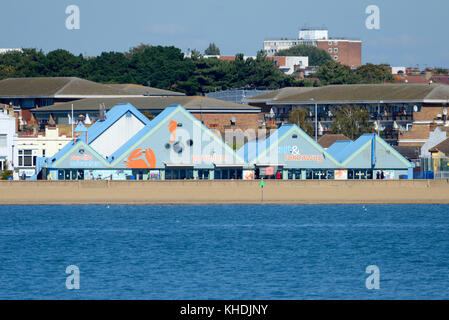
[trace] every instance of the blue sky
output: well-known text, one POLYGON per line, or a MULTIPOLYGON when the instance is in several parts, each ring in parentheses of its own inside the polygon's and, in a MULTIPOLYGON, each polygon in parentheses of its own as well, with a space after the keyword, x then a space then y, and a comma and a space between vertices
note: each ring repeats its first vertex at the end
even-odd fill
POLYGON ((443 0, 339 0, 292 1, 288 0, 265 1, 261 0, 167 0, 163 1, 145 0, 112 1, 102 0, 15 0, 0 2, 2 16, 0 34, 0 47, 30 47, 41 48, 45 51, 62 48, 78 54, 96 55, 104 51, 124 51, 140 43, 159 45, 173 45, 185 51, 189 48, 203 51, 210 42, 216 42, 224 55, 233 55, 239 52, 252 56, 263 47, 263 39, 283 37, 295 38, 300 26, 327 26, 330 36, 363 39, 362 62, 389 63, 395 66, 410 66, 429 67, 438 66, 449 67, 449 20, 447 16, 449 9, 449 1, 443 0), (368 30, 365 26, 365 8, 369 5, 377 5, 380 9, 380 30, 368 30), (65 8, 72 4, 80 6, 80 30, 67 30, 65 26, 66 15, 65 8))

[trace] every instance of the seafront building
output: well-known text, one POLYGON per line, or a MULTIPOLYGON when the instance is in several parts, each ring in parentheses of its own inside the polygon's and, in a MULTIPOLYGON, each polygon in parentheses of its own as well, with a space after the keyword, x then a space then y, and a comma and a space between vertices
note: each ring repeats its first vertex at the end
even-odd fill
POLYGON ((442 84, 404 84, 377 84, 333 85, 318 87, 289 87, 254 96, 244 99, 249 105, 260 107, 266 119, 274 120, 279 125, 287 122, 290 111, 296 108, 306 108, 309 112, 309 119, 315 122, 315 109, 318 123, 319 135, 329 133, 338 108, 347 105, 356 105, 367 111, 370 116, 370 121, 390 144, 404 146, 422 146, 435 126, 448 127, 447 110, 449 103, 449 86, 442 84))
POLYGON ((54 155, 68 143, 72 141, 72 136, 61 133, 59 128, 55 126, 47 126, 44 132, 40 133, 34 133, 26 135, 17 135, 16 144, 18 152, 18 157, 15 168, 21 178, 24 173, 27 178, 34 176, 36 173, 37 158, 42 157, 50 157, 54 155))
POLYGON ((80 122, 74 130, 76 134, 73 140, 53 156, 38 159, 38 174, 33 178, 55 180, 79 180, 102 179, 123 180, 127 179, 148 180, 197 179, 243 179, 248 180, 260 178, 289 179, 375 179, 381 176, 386 179, 404 179, 413 177, 413 165, 409 162, 376 134, 363 135, 355 141, 337 141, 326 150, 296 125, 284 125, 270 134, 266 139, 250 140, 236 152, 233 148, 188 111, 180 105, 173 105, 166 108, 152 120, 148 119, 132 105, 128 103, 115 106, 106 113, 104 119, 98 120, 88 129, 80 122))
POLYGON ((0 171, 8 169, 13 171, 17 163, 17 155, 18 155, 16 143, 17 138, 16 129, 16 118, 6 109, 0 109, 0 171))
POLYGON ((282 126, 265 140, 251 141, 238 150, 237 154, 244 158, 246 162, 254 166, 256 178, 273 178, 309 180, 315 180, 378 179, 381 174, 387 179, 405 179, 413 176, 413 165, 381 138, 376 134, 364 134, 355 141, 346 139, 334 142, 329 148, 325 149, 296 125, 289 124, 282 126))

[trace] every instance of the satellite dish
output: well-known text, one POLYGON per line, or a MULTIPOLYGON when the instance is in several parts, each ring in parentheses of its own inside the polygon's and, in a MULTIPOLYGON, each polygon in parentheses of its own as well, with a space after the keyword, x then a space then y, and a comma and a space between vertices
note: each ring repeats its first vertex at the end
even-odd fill
POLYGON ((418 106, 416 105, 415 104, 413 108, 414 112, 418 112, 418 106))
POLYGON ((445 115, 447 115, 447 110, 445 107, 443 110, 443 115, 447 116, 445 115))

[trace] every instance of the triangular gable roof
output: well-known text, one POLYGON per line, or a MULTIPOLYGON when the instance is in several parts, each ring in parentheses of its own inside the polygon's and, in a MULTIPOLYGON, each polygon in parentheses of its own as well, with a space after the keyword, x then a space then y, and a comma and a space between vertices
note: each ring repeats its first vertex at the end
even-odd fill
POLYGON ((106 113, 106 119, 97 121, 89 128, 88 133, 88 139, 89 144, 91 143, 103 133, 123 116, 129 112, 132 114, 146 125, 149 125, 151 121, 134 107, 134 106, 129 103, 125 103, 123 104, 119 104, 115 106, 106 113))
POLYGON ((323 154, 329 159, 337 166, 341 165, 337 160, 312 138, 301 129, 301 128, 294 124, 284 124, 273 134, 270 135, 267 139, 256 142, 260 145, 257 146, 253 141, 248 142, 246 145, 239 149, 238 154, 246 153, 244 148, 251 147, 253 150, 245 149, 249 150, 248 155, 254 153, 254 149, 258 149, 256 156, 252 157, 248 156, 248 162, 252 163, 256 163, 266 154, 271 151, 272 148, 278 145, 286 138, 291 134, 295 132, 299 135, 314 147, 318 151, 323 154))
POLYGON ((371 148, 373 139, 376 143, 376 149, 378 143, 382 146, 402 162, 406 166, 411 168, 412 164, 396 150, 384 140, 376 134, 364 134, 355 141, 347 146, 340 154, 344 166, 347 166, 349 162, 359 155, 367 147, 371 148))
MULTIPOLYGON (((54 156, 48 159, 48 167, 57 167, 67 159, 67 157, 71 156, 71 153, 76 150, 79 150, 79 148, 83 148, 86 152, 91 154, 94 159, 99 163, 99 166, 95 166, 95 168, 110 168, 109 163, 99 154, 91 147, 82 140, 78 140, 74 143, 70 142, 63 148, 54 156)), ((84 167, 83 165, 79 168, 84 167)))
POLYGON ((176 109, 176 106, 169 106, 160 113, 135 135, 130 139, 115 152, 109 157, 111 163, 115 161, 115 160, 120 158, 124 154, 128 151, 137 143, 156 127, 164 120, 168 117, 173 114, 176 109))
POLYGON ((441 152, 447 155, 448 153, 449 155, 449 138, 447 139, 435 146, 430 149, 429 148, 429 152, 441 152))
POLYGON ((286 124, 282 126, 269 135, 266 139, 254 140, 248 142, 237 151, 237 154, 248 162, 253 162, 263 154, 272 146, 272 144, 278 142, 279 138, 287 134, 290 129, 291 131, 291 125, 286 124))
POLYGON ((197 119, 181 105, 171 105, 162 112, 152 120, 150 124, 145 127, 119 149, 110 157, 112 166, 114 166, 123 161, 125 155, 137 145, 141 143, 151 135, 175 114, 181 112, 196 125, 200 126, 202 132, 206 132, 210 137, 223 146, 226 151, 234 154, 241 165, 245 163, 242 158, 237 155, 234 150, 197 119))
POLYGON ((328 154, 329 153, 336 159, 340 162, 342 162, 344 159, 342 155, 344 152, 345 148, 346 148, 354 142, 351 140, 344 140, 342 141, 337 141, 332 144, 327 150, 328 154))
POLYGON ((356 140, 351 143, 348 143, 337 155, 339 159, 342 163, 344 165, 346 164, 358 154, 369 144, 370 144, 373 138, 372 134, 365 134, 361 136, 356 140))

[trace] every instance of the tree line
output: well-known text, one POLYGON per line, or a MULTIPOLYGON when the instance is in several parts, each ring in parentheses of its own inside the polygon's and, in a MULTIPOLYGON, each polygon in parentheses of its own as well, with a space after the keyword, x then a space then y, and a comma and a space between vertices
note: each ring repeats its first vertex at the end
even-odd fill
MULTIPOLYGON (((263 51, 259 51, 256 57, 245 59, 243 54, 237 54, 234 61, 223 61, 216 58, 205 58, 198 51, 193 50, 190 57, 185 57, 181 50, 173 46, 153 46, 142 44, 124 52, 103 52, 97 56, 91 57, 80 55, 75 55, 66 50, 59 49, 45 53, 41 50, 31 48, 18 51, 5 53, 0 55, 0 79, 15 77, 78 77, 102 83, 132 83, 181 92, 191 95, 201 95, 208 92, 238 88, 255 88, 274 89, 290 86, 304 86, 352 83, 376 83, 384 81, 393 81, 386 66, 366 65, 354 70, 333 61, 326 51, 310 46, 303 46, 299 48, 293 48, 283 54, 289 55, 296 54, 308 55, 313 63, 321 65, 313 79, 298 80, 294 76, 286 75, 280 71, 272 60, 267 58, 263 51)), ((212 54, 220 54, 219 48, 215 44, 211 44, 205 53, 212 54)))

